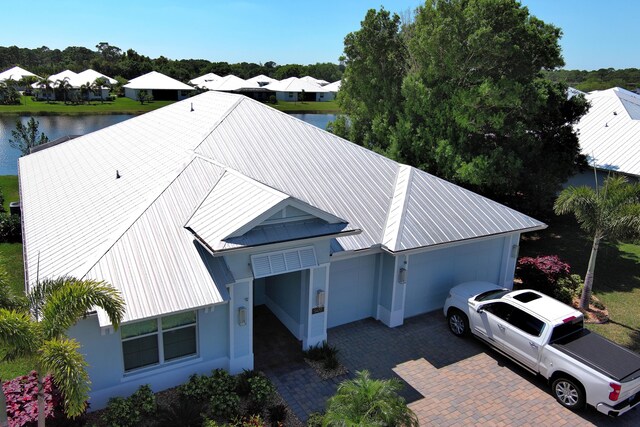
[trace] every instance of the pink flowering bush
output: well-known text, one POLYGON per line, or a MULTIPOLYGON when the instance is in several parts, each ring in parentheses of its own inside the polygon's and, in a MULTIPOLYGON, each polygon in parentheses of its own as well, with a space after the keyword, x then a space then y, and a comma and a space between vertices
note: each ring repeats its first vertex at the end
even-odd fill
MULTIPOLYGON (((37 381, 38 377, 36 371, 32 371, 29 375, 22 376, 6 382, 2 386, 6 398, 9 427, 37 426, 38 407, 37 398, 38 388, 37 381)), ((63 425, 66 418, 63 411, 62 398, 52 381, 51 376, 46 376, 44 380, 45 404, 45 412, 47 421, 47 425, 63 425)))
POLYGON ((522 285, 515 286, 516 288, 525 289, 534 289, 557 299, 565 303, 570 304, 573 296, 581 282, 580 277, 576 275, 571 275, 569 264, 560 260, 557 255, 549 255, 551 256, 525 257, 520 258, 517 263, 516 274, 522 281, 522 285))

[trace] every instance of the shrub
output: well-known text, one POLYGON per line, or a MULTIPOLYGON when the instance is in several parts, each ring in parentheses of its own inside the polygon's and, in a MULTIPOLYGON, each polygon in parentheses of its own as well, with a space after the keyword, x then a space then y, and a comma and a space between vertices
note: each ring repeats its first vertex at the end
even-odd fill
POLYGON ((194 374, 189 377, 189 381, 179 386, 177 390, 179 397, 184 400, 200 402, 204 402, 210 399, 213 393, 212 386, 212 378, 208 376, 194 374))
POLYGON ((22 243, 21 224, 20 217, 17 215, 11 215, 7 213, 0 213, 0 243, 22 243))
POLYGON ((311 346, 308 350, 304 351, 304 357, 311 360, 316 361, 322 361, 328 358, 336 357, 339 350, 334 346, 329 345, 325 340, 321 345, 311 346))
POLYGON ((262 372, 254 370, 243 370, 243 372, 237 375, 236 380, 236 391, 238 395, 245 397, 249 395, 251 391, 251 388, 248 380, 255 377, 264 377, 264 374, 262 372))
POLYGON ((156 405, 155 396, 148 385, 143 385, 128 398, 117 397, 109 399, 107 406, 101 418, 106 425, 113 427, 133 427, 141 425, 143 418, 148 417, 156 412, 156 405))
POLYGON ((322 413, 314 412, 309 415, 309 416, 307 420, 307 424, 305 424, 309 427, 322 427, 324 415, 322 413))
POLYGON ((221 369, 217 369, 212 372, 211 381, 211 396, 210 403, 211 409, 214 413, 225 417, 230 418, 238 414, 240 400, 238 395, 235 391, 236 385, 236 380, 226 371, 221 369))
POLYGON ((270 407, 268 409, 269 420, 272 426, 276 426, 280 423, 284 423, 287 417, 287 410, 286 406, 282 404, 278 404, 270 407))
POLYGON ((201 403, 181 399, 177 402, 167 406, 158 406, 156 421, 154 425, 156 427, 172 427, 176 426, 187 427, 198 427, 202 426, 203 422, 201 413, 203 408, 201 403))
MULTIPOLYGON (((7 414, 10 427, 17 427, 35 425, 38 416, 37 409, 38 376, 36 371, 32 371, 30 374, 18 377, 3 384, 2 388, 6 398, 7 414)), ((62 396, 53 383, 51 376, 46 376, 43 381, 45 397, 45 412, 47 425, 65 425, 69 424, 64 413, 62 396)))
POLYGON ((561 261, 556 255, 551 256, 540 256, 535 258, 529 257, 523 257, 518 260, 516 272, 522 281, 523 287, 537 290, 545 294, 552 296, 558 282, 562 278, 569 277, 570 272, 570 268, 568 264, 561 261))
POLYGON ((249 406, 251 410, 250 412, 256 414, 261 413, 273 397, 275 393, 275 388, 269 379, 264 376, 256 376, 248 380, 250 388, 249 399, 249 406))
POLYGON ((275 95, 270 95, 269 98, 269 103, 273 104, 277 104, 277 99, 275 95))
POLYGON ((323 368, 327 370, 332 370, 336 369, 340 366, 338 358, 336 353, 333 353, 333 354, 326 355, 328 356, 323 360, 323 368))
POLYGON ((240 400, 239 396, 233 391, 229 391, 225 393, 214 393, 210 400, 210 408, 213 413, 228 419, 238 415, 239 412, 240 400))

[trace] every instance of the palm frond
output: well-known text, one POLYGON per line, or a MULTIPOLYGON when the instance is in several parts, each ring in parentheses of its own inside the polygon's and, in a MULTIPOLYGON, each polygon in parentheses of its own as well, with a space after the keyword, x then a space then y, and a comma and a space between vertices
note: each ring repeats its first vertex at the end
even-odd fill
POLYGON ((69 338, 46 340, 40 349, 39 359, 41 367, 48 373, 52 374, 53 382, 62 393, 65 411, 68 416, 74 418, 82 414, 85 410, 88 397, 90 380, 86 368, 87 364, 84 360, 83 356, 77 351, 80 347, 78 342, 69 338))
POLYGON ((124 301, 117 290, 104 282, 88 280, 79 280, 72 278, 65 278, 65 282, 56 291, 49 294, 42 309, 42 323, 47 339, 60 336, 90 310, 95 307, 101 307, 107 314, 116 329, 124 316, 124 301))
POLYGON ((4 358, 7 359, 33 354, 37 351, 40 342, 41 333, 37 324, 32 321, 28 313, 13 311, 15 310, 0 309, 0 340, 4 345, 6 349, 4 358))
POLYGON ((30 310, 36 320, 40 320, 42 317, 42 308, 49 295, 64 285, 68 278, 63 276, 55 279, 47 279, 39 282, 31 287, 27 295, 30 310))

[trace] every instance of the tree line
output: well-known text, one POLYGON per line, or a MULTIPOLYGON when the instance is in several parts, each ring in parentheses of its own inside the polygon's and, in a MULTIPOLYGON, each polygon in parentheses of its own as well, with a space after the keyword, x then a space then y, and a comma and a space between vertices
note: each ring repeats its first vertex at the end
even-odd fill
POLYGON ((215 62, 203 59, 189 59, 173 60, 163 56, 153 58, 140 54, 133 49, 123 50, 106 42, 101 42, 96 45, 94 50, 79 46, 71 46, 64 49, 51 49, 45 46, 33 49, 14 46, 0 46, 0 71, 18 65, 40 76, 48 76, 69 69, 75 72, 80 72, 89 68, 122 81, 129 80, 152 71, 157 71, 184 82, 194 78, 211 72, 221 76, 232 74, 245 79, 261 74, 280 80, 289 77, 300 77, 308 75, 331 82, 341 79, 344 68, 344 64, 320 63, 306 65, 298 64, 277 65, 273 60, 263 64, 243 62, 239 63, 215 62))
POLYGON ((640 69, 634 68, 621 69, 607 68, 591 71, 581 70, 567 70, 563 69, 555 70, 550 70, 545 72, 546 77, 555 82, 560 82, 585 92, 608 89, 614 87, 620 87, 630 91, 634 91, 640 88, 640 69))

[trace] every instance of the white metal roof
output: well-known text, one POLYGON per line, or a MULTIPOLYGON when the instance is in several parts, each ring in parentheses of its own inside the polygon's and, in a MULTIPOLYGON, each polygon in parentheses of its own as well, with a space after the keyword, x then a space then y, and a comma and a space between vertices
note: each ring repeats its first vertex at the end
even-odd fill
POLYGON ((10 79, 17 81, 27 76, 40 77, 18 66, 16 66, 11 68, 0 73, 0 82, 5 80, 10 79))
POLYGON ((201 76, 193 79, 189 81, 189 84, 191 84, 195 86, 198 86, 205 82, 213 81, 217 80, 221 78, 220 76, 214 73, 208 73, 206 74, 201 76))
POLYGON ((209 90, 222 91, 228 91, 226 92, 236 91, 244 89, 253 89, 261 87, 257 82, 249 82, 234 75, 228 75, 217 80, 204 82, 200 84, 200 87, 205 88, 209 90))
POLYGON ((87 82, 93 83, 96 79, 101 78, 105 78, 111 85, 117 84, 117 80, 114 79, 96 71, 92 69, 88 69, 77 74, 78 80, 83 81, 82 85, 87 82))
MULTIPOLYGON (((221 282, 225 268, 204 256, 185 225, 193 220, 214 239, 231 233, 269 209, 274 200, 293 199, 348 224, 348 229, 363 232, 337 238, 333 250, 358 250, 382 245, 392 252, 502 233, 525 231, 545 226, 540 222, 419 170, 397 163, 254 100, 238 95, 211 91, 18 159, 25 244, 25 260, 28 286, 40 278, 68 275, 108 280, 122 292, 127 303, 126 322, 221 302, 225 297, 221 282), (245 202, 246 215, 222 215, 235 196, 245 202), (261 190, 247 202, 248 193, 236 191, 244 183, 261 190)), ((298 235, 302 228, 274 232, 298 235)), ((312 223, 308 232, 318 232, 320 224, 312 223)), ((258 240, 259 235, 241 241, 245 244, 258 240)), ((327 234, 341 231, 333 228, 327 234)))
POLYGON ((315 83, 295 77, 291 77, 286 79, 266 85, 264 88, 272 91, 281 92, 301 92, 303 91, 312 93, 317 92, 327 92, 327 90, 319 85, 315 83))
POLYGON ((330 92, 337 92, 340 90, 341 84, 341 80, 339 80, 332 83, 325 85, 324 88, 325 89, 330 92))
POLYGON ((123 86, 130 89, 151 90, 155 89, 158 90, 193 90, 194 88, 170 77, 155 71, 153 71, 133 79, 127 84, 123 86))
POLYGON ((278 82, 278 80, 261 74, 248 79, 247 78, 247 82, 256 83, 261 84, 259 85, 264 85, 276 82, 278 82))
POLYGON ((610 89, 592 92, 586 95, 586 99, 590 102, 591 106, 589 110, 575 126, 579 133, 579 139, 582 153, 587 156, 592 164, 599 168, 640 176, 640 95, 634 93, 618 87, 610 89))
POLYGON ((329 82, 325 80, 321 79, 319 79, 309 76, 305 76, 300 78, 301 80, 314 84, 321 86, 327 85, 329 82))
POLYGON ((52 84, 53 87, 55 87, 60 83, 58 82, 67 79, 71 85, 75 87, 77 83, 75 79, 77 78, 78 74, 68 69, 56 74, 54 74, 49 76, 48 79, 52 84))

